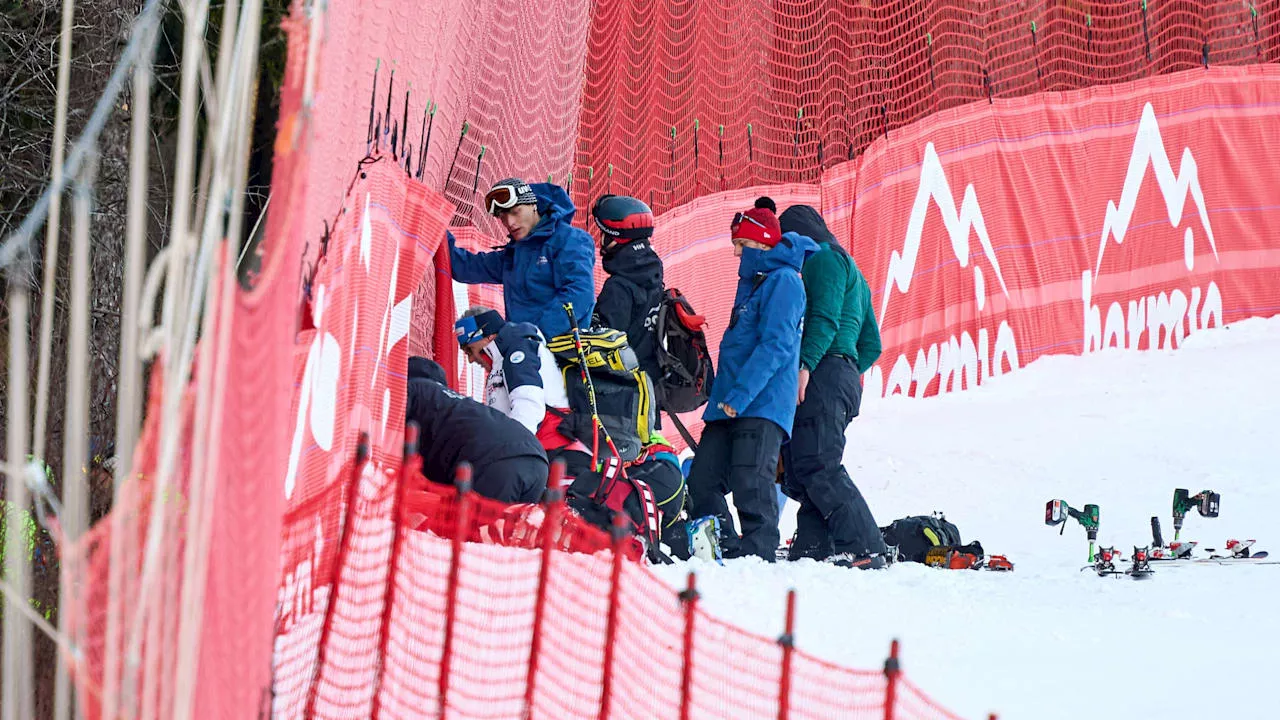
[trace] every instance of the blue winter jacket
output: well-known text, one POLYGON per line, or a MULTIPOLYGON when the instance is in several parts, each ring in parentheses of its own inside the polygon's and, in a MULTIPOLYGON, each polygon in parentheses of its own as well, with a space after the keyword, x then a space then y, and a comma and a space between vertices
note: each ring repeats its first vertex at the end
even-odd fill
POLYGON ((774 421, 790 437, 797 403, 799 355, 806 301, 806 295, 800 272, 805 259, 820 248, 809 237, 784 232, 782 241, 772 250, 744 249, 740 260, 739 279, 732 316, 720 344, 716 378, 704 415, 707 422, 728 418, 719 406, 722 402, 733 408, 739 417, 758 417, 774 421))
POLYGON ((539 224, 522 240, 509 243, 495 251, 476 253, 458 248, 452 234, 448 234, 453 279, 466 284, 499 283, 503 286, 506 320, 513 323, 528 322, 537 326, 548 339, 569 331, 570 325, 563 305, 571 302, 580 328, 588 328, 592 317, 595 303, 594 273, 595 259, 594 241, 586 231, 570 226, 576 210, 565 190, 557 185, 539 183, 530 185, 538 199, 539 224))

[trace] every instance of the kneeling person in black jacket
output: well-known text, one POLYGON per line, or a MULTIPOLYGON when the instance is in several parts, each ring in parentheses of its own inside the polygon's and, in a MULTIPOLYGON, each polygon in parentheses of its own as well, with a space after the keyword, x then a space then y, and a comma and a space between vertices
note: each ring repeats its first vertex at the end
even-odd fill
POLYGON ((546 487, 548 464, 546 455, 537 438, 519 422, 447 387, 443 367, 428 358, 410 357, 405 421, 415 423, 421 428, 418 447, 423 460, 423 474, 434 482, 452 484, 458 463, 467 460, 473 467, 473 487, 480 495, 508 503, 537 503, 546 487))

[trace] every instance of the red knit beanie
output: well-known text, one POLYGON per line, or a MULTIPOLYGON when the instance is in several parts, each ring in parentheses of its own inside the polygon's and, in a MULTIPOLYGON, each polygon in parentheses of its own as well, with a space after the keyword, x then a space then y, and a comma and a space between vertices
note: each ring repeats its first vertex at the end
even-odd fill
POLYGON ((776 214, 776 204, 768 197, 761 197, 756 200, 753 208, 745 212, 736 214, 731 224, 731 238, 756 241, 772 248, 777 245, 781 238, 782 232, 776 214))

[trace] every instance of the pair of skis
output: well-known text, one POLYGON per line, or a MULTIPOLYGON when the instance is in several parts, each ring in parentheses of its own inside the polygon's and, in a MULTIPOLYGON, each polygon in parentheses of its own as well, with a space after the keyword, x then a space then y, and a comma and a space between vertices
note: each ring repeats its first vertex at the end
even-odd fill
POLYGON ((1222 550, 1210 548, 1204 550, 1211 554, 1207 557, 1193 557, 1190 552, 1199 544, 1195 542, 1173 543, 1179 547, 1159 548, 1168 552, 1150 558, 1161 567, 1177 567, 1189 565, 1280 564, 1280 559, 1269 559, 1268 551, 1253 551, 1252 548, 1256 541, 1251 539, 1244 541, 1232 539, 1226 542, 1222 550))
POLYGON ((1197 509, 1203 517, 1217 518, 1220 501, 1219 494, 1207 489, 1191 497, 1185 489, 1177 489, 1174 494, 1173 507, 1174 512, 1175 538, 1168 546, 1164 546, 1159 517, 1151 517, 1151 529, 1154 546, 1151 559, 1164 566, 1251 564, 1276 564, 1280 561, 1265 562, 1269 552, 1252 550, 1256 540, 1250 539, 1242 540, 1228 539, 1221 550, 1204 548, 1210 555, 1206 557, 1193 557, 1192 553, 1199 543, 1195 541, 1179 541, 1184 516, 1192 509, 1197 509))
POLYGON ((1255 540, 1228 540, 1221 550, 1206 547, 1209 557, 1192 557, 1198 542, 1180 541, 1180 533, 1185 517, 1194 509, 1203 517, 1215 518, 1219 515, 1220 494, 1207 489, 1194 495, 1181 488, 1174 491, 1173 512, 1175 531, 1175 541, 1166 546, 1162 538, 1159 517, 1151 517, 1152 545, 1147 547, 1135 547, 1124 568, 1125 558, 1112 547, 1104 547, 1094 552, 1100 524, 1100 512, 1097 505, 1089 504, 1079 511, 1062 500, 1051 500, 1046 503, 1045 521, 1048 526, 1063 525, 1070 519, 1075 519, 1086 531, 1089 541, 1089 564, 1081 570, 1092 570, 1102 577, 1130 577, 1134 579, 1145 579, 1155 573, 1153 567, 1178 567, 1191 565, 1280 564, 1280 560, 1269 560, 1267 551, 1252 551, 1255 540))

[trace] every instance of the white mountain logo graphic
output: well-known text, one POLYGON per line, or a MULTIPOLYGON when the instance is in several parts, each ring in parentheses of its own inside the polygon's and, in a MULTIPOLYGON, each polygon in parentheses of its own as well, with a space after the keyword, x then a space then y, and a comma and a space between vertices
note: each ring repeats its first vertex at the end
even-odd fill
MULTIPOLYGON (((1221 326, 1223 309, 1221 290, 1212 279, 1203 287, 1191 285, 1189 294, 1181 287, 1158 290, 1135 298, 1132 291, 1109 303, 1096 301, 1095 292, 1109 238, 1121 245, 1131 225, 1139 194, 1150 166, 1162 196, 1170 225, 1176 229, 1180 224, 1188 197, 1193 200, 1214 258, 1219 259, 1215 241, 1198 175, 1198 167, 1189 147, 1183 147, 1179 172, 1175 174, 1168 157, 1152 105, 1146 102, 1142 111, 1118 204, 1108 200, 1106 207, 1095 267, 1081 271, 1083 322, 1082 352, 1087 353, 1109 347, 1159 349, 1178 346, 1188 334, 1213 325, 1221 326)), ((1195 268, 1195 234, 1189 225, 1183 232, 1184 263, 1188 273, 1195 268)))
MULTIPOLYGON (((945 329, 952 334, 926 346, 915 347, 915 340, 907 340, 902 353, 882 358, 869 372, 865 381, 870 396, 906 395, 923 396, 932 387, 934 378, 938 378, 935 392, 942 393, 976 386, 987 378, 1003 374, 1005 365, 1012 371, 1020 367, 1016 339, 1007 318, 984 325, 969 319, 960 328, 954 322, 945 329), (905 347, 914 347, 914 360, 905 352, 905 347)), ((970 235, 975 234, 1006 299, 1009 293, 972 184, 966 185, 958 211, 949 182, 933 143, 926 143, 921 166, 920 181, 910 214, 902 250, 891 253, 880 312, 880 322, 885 323, 890 294, 895 286, 904 294, 909 290, 920 252, 925 222, 931 202, 938 207, 954 256, 961 267, 970 267, 970 235)), ((973 267, 976 307, 981 312, 987 298, 986 282, 982 271, 975 262, 973 267)))
MULTIPOLYGON (((1163 197, 1170 224, 1175 227, 1179 226, 1188 195, 1194 201, 1210 247, 1216 260, 1218 254, 1206 207, 1204 196, 1198 177, 1198 167, 1189 147, 1183 147, 1179 174, 1175 175, 1166 151, 1152 106, 1149 102, 1144 106, 1139 123, 1118 206, 1108 199, 1094 273, 1095 279, 1099 275, 1109 236, 1113 237, 1117 245, 1122 243, 1131 223, 1137 200, 1149 165, 1152 169, 1159 189, 1163 197)), ((1194 269, 1194 233, 1188 226, 1184 233, 1184 260, 1188 270, 1194 269)))
MULTIPOLYGON (((883 321, 893 286, 905 294, 909 289, 919 254, 926 216, 931 201, 938 207, 955 256, 961 267, 968 267, 970 257, 970 232, 976 234, 1006 297, 1008 293, 972 184, 966 185, 958 213, 944 169, 931 141, 925 146, 918 189, 909 218, 902 252, 892 251, 890 259, 879 318, 883 321)), ((976 299, 979 311, 983 308, 986 299, 985 282, 981 269, 974 265, 976 299)))

